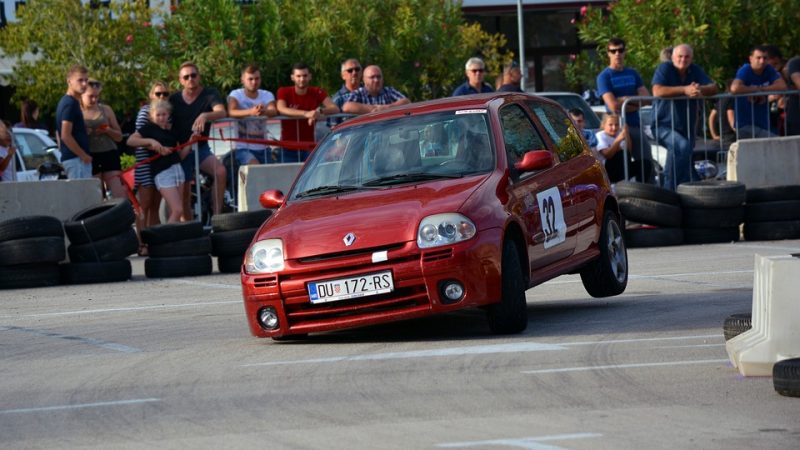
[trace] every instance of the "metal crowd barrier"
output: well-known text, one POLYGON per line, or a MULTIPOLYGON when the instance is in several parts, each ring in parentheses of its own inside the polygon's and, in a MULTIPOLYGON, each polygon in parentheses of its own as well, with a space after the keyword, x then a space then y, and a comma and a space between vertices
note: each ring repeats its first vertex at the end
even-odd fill
MULTIPOLYGON (((697 110, 700 116, 697 120, 693 138, 693 153, 703 152, 703 160, 710 160, 709 156, 713 151, 717 165, 726 164, 728 147, 734 142, 740 139, 786 136, 789 129, 789 120, 800 122, 800 107, 797 108, 798 116, 790 118, 787 110, 783 109, 782 131, 779 127, 776 133, 772 132, 773 124, 770 116, 776 112, 771 106, 774 102, 767 100, 766 117, 767 129, 771 135, 757 135, 756 127, 750 126, 749 133, 741 133, 740 127, 731 127, 735 132, 735 140, 725 141, 722 136, 723 120, 727 120, 727 112, 721 108, 724 99, 733 102, 734 118, 738 115, 739 108, 737 98, 782 96, 785 101, 788 96, 796 97, 800 104, 800 90, 785 90, 743 94, 724 93, 711 96, 689 97, 684 96, 678 97, 635 96, 626 98, 622 105, 620 121, 621 127, 625 127, 625 111, 636 105, 640 123, 638 132, 639 141, 645 149, 649 145, 651 149, 651 157, 658 163, 661 159, 663 151, 665 161, 667 149, 658 143, 658 124, 654 119, 655 109, 652 105, 654 100, 670 103, 670 120, 674 115, 674 101, 691 100, 699 103, 697 110), (717 124, 720 131, 720 138, 718 143, 711 139, 708 127, 709 104, 713 104, 712 108, 716 109, 718 118, 717 124)), ((630 179, 629 166, 629 148, 623 151, 624 159, 624 179, 630 179)), ((750 107, 750 124, 755 123, 755 108, 750 107)), ((690 118, 690 108, 686 107, 687 123, 691 123, 690 118)), ((642 165, 641 179, 645 181, 644 165, 642 165)), ((652 180, 663 185, 663 178, 652 180)), ((674 123, 670 123, 671 131, 675 130, 674 123)), ((673 178, 675 175, 675 167, 673 163, 673 178)), ((691 165, 695 163, 693 154, 691 165)))

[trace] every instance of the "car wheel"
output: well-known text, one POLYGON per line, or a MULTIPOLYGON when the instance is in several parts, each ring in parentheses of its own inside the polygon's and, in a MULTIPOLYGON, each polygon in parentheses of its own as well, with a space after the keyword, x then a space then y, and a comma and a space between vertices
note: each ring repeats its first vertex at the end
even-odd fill
POLYGON ((618 217, 614 212, 606 211, 604 217, 599 243, 600 251, 600 256, 582 269, 580 273, 583 284, 588 293, 593 297, 606 297, 621 294, 626 289, 628 278, 628 262, 626 248, 618 217))
POLYGON ((517 248, 512 240, 508 239, 504 242, 501 267, 501 301, 488 306, 488 320, 491 331, 495 334, 510 334, 522 332, 526 329, 528 320, 527 313, 527 304, 525 294, 526 289, 524 277, 517 248))
POLYGON ((800 358, 793 358, 776 362, 773 368, 773 382, 774 388, 780 395, 794 397, 800 397, 800 358))
POLYGON ((723 331, 725 340, 727 341, 751 329, 752 327, 752 320, 751 313, 732 314, 726 318, 723 325, 723 331))

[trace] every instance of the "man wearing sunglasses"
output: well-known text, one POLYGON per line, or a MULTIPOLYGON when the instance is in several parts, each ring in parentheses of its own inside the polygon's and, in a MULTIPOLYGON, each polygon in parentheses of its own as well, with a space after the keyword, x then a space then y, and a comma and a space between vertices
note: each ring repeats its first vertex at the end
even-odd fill
POLYGON ((466 82, 456 88, 453 92, 451 96, 457 96, 493 92, 494 90, 489 84, 484 82, 484 79, 486 70, 484 61, 481 58, 473 57, 468 59, 465 65, 465 73, 467 78, 466 82))
MULTIPOLYGON (((609 113, 623 115, 622 107, 624 102, 628 97, 637 96, 649 96, 650 94, 640 75, 635 69, 628 67, 624 64, 626 49, 625 41, 620 38, 611 38, 607 45, 607 53, 610 65, 597 76, 597 92, 602 98, 609 113)), ((650 146, 640 129, 640 120, 638 112, 641 103, 632 101, 627 104, 624 112, 625 124, 631 137, 633 158, 643 162, 646 169, 642 180, 641 173, 634 174, 639 181, 650 181, 652 177, 650 161, 650 146)))
MULTIPOLYGON (((228 109, 230 117, 247 120, 239 120, 239 138, 264 139, 267 133, 266 122, 266 117, 273 117, 277 115, 275 96, 268 90, 260 89, 261 81, 261 76, 259 67, 251 63, 243 69, 241 73, 242 88, 231 91, 228 97, 228 109)), ((268 163, 272 162, 271 151, 265 144, 234 142, 236 160, 241 165, 249 164, 268 163)))
MULTIPOLYGON (((344 82, 342 86, 331 99, 341 111, 347 98, 350 94, 358 89, 362 84, 361 80, 362 68, 360 62, 356 59, 351 58, 344 61, 341 66, 341 76, 344 82)), ((341 123, 344 120, 341 118, 329 119, 329 125, 341 123)))
MULTIPOLYGON (((172 129, 180 144, 188 141, 194 136, 207 136, 213 121, 227 116, 225 106, 218 90, 202 86, 198 66, 192 62, 184 62, 179 69, 179 81, 183 89, 173 94, 168 98, 173 107, 172 116, 172 129)), ((214 186, 213 207, 214 214, 221 213, 226 185, 226 172, 224 167, 211 152, 207 141, 199 141, 197 145, 200 166, 200 170, 212 177, 214 186)), ((181 163, 184 170, 186 181, 183 194, 184 206, 184 220, 188 221, 193 219, 193 212, 191 208, 191 181, 195 176, 195 156, 192 151, 181 163)))

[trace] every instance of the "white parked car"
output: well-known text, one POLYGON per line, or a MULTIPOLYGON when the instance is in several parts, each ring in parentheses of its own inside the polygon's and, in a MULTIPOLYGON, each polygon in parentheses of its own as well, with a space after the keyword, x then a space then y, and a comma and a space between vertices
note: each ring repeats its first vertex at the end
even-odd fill
POLYGON ((12 128, 12 133, 15 145, 17 149, 15 161, 16 166, 16 181, 34 181, 39 180, 39 174, 37 170, 42 163, 51 162, 60 163, 60 152, 55 141, 43 130, 24 128, 12 128))

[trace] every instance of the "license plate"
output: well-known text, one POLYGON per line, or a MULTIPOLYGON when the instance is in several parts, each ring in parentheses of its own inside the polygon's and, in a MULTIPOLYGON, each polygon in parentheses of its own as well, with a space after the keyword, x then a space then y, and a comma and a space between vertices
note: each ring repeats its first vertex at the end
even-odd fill
POLYGON ((313 282, 308 283, 308 290, 311 303, 322 303, 340 300, 350 299, 387 293, 393 291, 393 282, 390 270, 389 271, 375 273, 346 278, 313 282))

